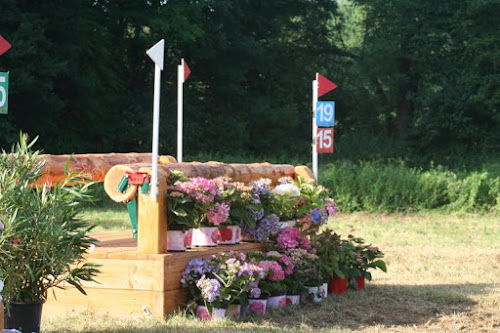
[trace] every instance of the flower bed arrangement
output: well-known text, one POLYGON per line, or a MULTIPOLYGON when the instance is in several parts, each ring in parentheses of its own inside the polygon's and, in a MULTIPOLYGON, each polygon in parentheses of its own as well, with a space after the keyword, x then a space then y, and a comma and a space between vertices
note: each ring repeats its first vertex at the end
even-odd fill
POLYGON ((319 302, 328 295, 328 285, 335 286, 335 280, 345 281, 344 289, 332 288, 331 293, 342 294, 347 284, 354 289, 361 289, 365 279, 371 281, 370 269, 388 270, 382 259, 384 255, 376 246, 365 244, 363 239, 350 235, 345 239, 329 230, 322 230, 328 219, 336 214, 335 204, 325 188, 294 180, 288 177, 280 179, 278 184, 272 189, 270 179, 262 179, 248 184, 234 183, 219 178, 211 180, 197 178, 187 179, 177 173, 169 185, 168 200, 173 199, 167 206, 174 210, 168 214, 169 231, 189 226, 194 228, 215 227, 218 232, 218 240, 223 244, 233 237, 227 229, 232 226, 240 227, 245 235, 256 241, 265 242, 268 252, 251 252, 247 254, 231 251, 218 254, 209 259, 192 259, 182 274, 181 284, 189 293, 192 300, 198 304, 196 315, 204 320, 222 317, 238 318, 241 313, 263 315, 267 310, 305 301, 319 302))

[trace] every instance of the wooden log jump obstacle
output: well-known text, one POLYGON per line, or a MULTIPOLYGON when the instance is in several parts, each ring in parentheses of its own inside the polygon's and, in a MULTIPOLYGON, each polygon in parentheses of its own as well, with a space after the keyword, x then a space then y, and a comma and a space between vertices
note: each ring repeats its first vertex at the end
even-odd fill
POLYGON ((295 167, 291 165, 273 165, 268 163, 254 164, 228 164, 215 162, 199 163, 166 163, 158 165, 158 194, 157 201, 152 201, 149 194, 139 189, 140 184, 130 185, 124 192, 117 189, 125 173, 134 173, 139 172, 151 175, 151 164, 136 162, 128 164, 121 164, 111 167, 104 178, 104 187, 109 196, 117 202, 128 202, 137 196, 138 226, 138 239, 133 239, 131 231, 106 232, 91 234, 100 242, 88 255, 88 261, 100 265, 100 273, 96 278, 99 283, 83 282, 87 296, 82 295, 73 286, 68 286, 63 290, 57 289, 49 293, 49 298, 44 307, 43 317, 56 317, 69 311, 79 311, 88 310, 98 313, 106 313, 112 316, 122 316, 143 317, 146 312, 161 320, 187 302, 187 295, 180 285, 181 274, 187 265, 188 261, 194 258, 209 258, 215 254, 231 250, 245 252, 265 249, 262 243, 241 243, 237 245, 193 248, 185 252, 167 253, 167 215, 166 206, 167 182, 173 170, 182 171, 186 177, 196 177, 215 178, 221 176, 245 183, 262 178, 270 178, 275 184, 281 176, 301 177, 307 181, 314 182, 311 171, 306 167, 295 167))

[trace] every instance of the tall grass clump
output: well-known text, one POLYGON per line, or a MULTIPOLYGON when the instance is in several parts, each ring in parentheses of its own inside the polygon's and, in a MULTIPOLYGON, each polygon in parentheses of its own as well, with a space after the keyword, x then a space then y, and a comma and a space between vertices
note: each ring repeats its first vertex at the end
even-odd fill
POLYGON ((459 174, 439 166, 424 170, 422 168, 408 167, 402 162, 361 162, 342 161, 326 166, 320 177, 321 183, 330 189, 340 210, 347 212, 363 210, 373 212, 406 212, 432 210, 438 209, 450 212, 500 212, 500 177, 493 176, 486 171, 463 172, 459 174))

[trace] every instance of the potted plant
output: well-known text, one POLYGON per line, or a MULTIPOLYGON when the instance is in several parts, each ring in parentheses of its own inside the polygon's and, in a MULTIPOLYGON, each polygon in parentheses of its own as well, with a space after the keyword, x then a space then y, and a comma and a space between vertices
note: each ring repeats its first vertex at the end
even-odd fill
POLYGON ((274 209, 276 213, 279 217, 280 223, 280 228, 292 227, 296 224, 295 220, 297 213, 297 207, 299 203, 301 193, 299 188, 291 177, 283 177, 279 179, 279 184, 271 191, 274 196, 274 209))
POLYGON ((167 250, 171 252, 182 252, 191 247, 192 230, 195 226, 195 222, 193 214, 195 207, 195 202, 193 198, 187 195, 184 191, 180 191, 181 186, 176 186, 180 182, 185 182, 190 180, 185 178, 182 172, 178 171, 173 171, 168 181, 167 192, 167 250))
POLYGON ((221 284, 220 292, 222 300, 227 306, 226 316, 233 319, 237 319, 240 315, 242 306, 245 307, 248 303, 248 293, 253 291, 253 296, 257 292, 256 288, 258 285, 263 270, 258 266, 251 263, 247 263, 245 254, 237 252, 220 253, 214 257, 211 262, 213 269, 211 273, 221 284))
POLYGON ((4 286, 2 293, 6 308, 5 315, 6 327, 18 328, 22 327, 24 332, 39 332, 42 306, 46 299, 48 290, 53 287, 62 288, 62 283, 67 283, 76 287, 83 295, 82 281, 93 281, 98 272, 95 265, 85 262, 85 256, 90 248, 97 242, 87 234, 93 228, 77 217, 85 203, 91 200, 88 190, 91 183, 85 184, 84 180, 72 174, 68 174, 64 180, 53 185, 47 184, 41 187, 33 185, 42 175, 42 168, 45 162, 38 152, 30 150, 37 139, 28 144, 26 138, 21 134, 20 142, 13 147, 10 155, 3 151, 0 158, 0 274, 3 278, 4 286))
POLYGON ((194 220, 196 227, 193 231, 192 238, 192 246, 216 246, 219 234, 217 227, 228 219, 230 209, 228 205, 220 200, 221 192, 214 180, 197 177, 184 181, 179 181, 175 183, 175 191, 183 193, 185 197, 189 197, 192 201, 193 205, 191 211, 186 213, 194 220))
MULTIPOLYGON (((336 276, 341 276, 343 275, 339 267, 339 251, 341 244, 340 236, 330 230, 326 230, 320 234, 312 236, 312 245, 313 243, 318 256, 317 267, 320 275, 323 279, 323 283, 322 287, 323 291, 328 291, 328 284, 330 280, 336 276)), ((325 293, 325 297, 329 294, 325 293)))
POLYGON ((354 259, 349 272, 350 279, 349 280, 349 284, 353 289, 360 290, 364 289, 365 285, 365 279, 371 281, 372 277, 370 269, 379 269, 387 273, 387 268, 385 262, 380 259, 384 257, 384 253, 377 247, 370 244, 365 246, 364 239, 355 237, 349 234, 347 242, 350 244, 354 259))
POLYGON ((230 205, 229 217, 224 223, 219 226, 219 244, 227 245, 238 244, 241 240, 241 225, 253 225, 254 221, 252 217, 252 204, 253 200, 252 193, 252 189, 243 183, 233 182, 235 183, 229 183, 225 182, 224 189, 222 192, 223 201, 230 205))

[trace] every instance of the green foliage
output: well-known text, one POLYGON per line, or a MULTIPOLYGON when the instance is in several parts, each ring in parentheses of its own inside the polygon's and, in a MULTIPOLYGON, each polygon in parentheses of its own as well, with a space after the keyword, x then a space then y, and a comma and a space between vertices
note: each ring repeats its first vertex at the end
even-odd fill
POLYGON ((4 151, 0 157, 0 221, 4 224, 0 232, 0 271, 5 283, 4 295, 7 301, 23 301, 28 302, 46 299, 48 288, 59 287, 64 282, 74 285, 79 291, 85 294, 81 281, 93 281, 97 273, 96 266, 85 261, 84 256, 97 240, 87 236, 92 227, 76 218, 84 203, 91 199, 87 191, 90 184, 84 185, 83 180, 71 174, 51 188, 47 186, 33 186, 34 182, 41 177, 44 160, 39 155, 38 151, 32 152, 31 148, 37 139, 28 144, 22 134, 20 142, 13 147, 10 155, 4 151))
POLYGON ((404 211, 408 212, 425 210, 438 209, 450 212, 500 212, 500 176, 495 176, 486 171, 466 173, 462 175, 441 167, 432 167, 428 170, 408 167, 403 162, 362 162, 356 163, 343 161, 328 166, 320 177, 323 184, 328 188, 335 199, 340 212, 348 212, 364 210, 374 212, 395 212, 404 211))

